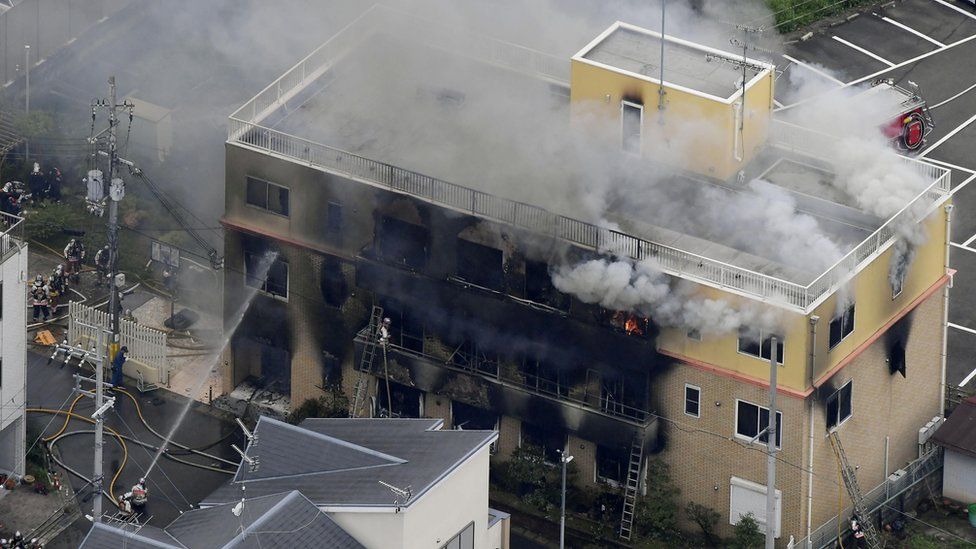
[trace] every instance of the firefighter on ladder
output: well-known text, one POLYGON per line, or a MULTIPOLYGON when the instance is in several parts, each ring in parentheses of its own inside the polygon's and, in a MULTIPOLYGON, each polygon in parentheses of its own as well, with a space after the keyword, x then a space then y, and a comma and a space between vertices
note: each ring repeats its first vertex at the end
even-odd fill
POLYGON ((378 330, 378 343, 382 346, 386 346, 388 342, 390 337, 390 333, 391 319, 387 317, 383 319, 381 324, 378 330))
POLYGON ((854 539, 855 547, 860 548, 866 547, 866 537, 859 517, 855 513, 851 518, 851 529, 854 539))

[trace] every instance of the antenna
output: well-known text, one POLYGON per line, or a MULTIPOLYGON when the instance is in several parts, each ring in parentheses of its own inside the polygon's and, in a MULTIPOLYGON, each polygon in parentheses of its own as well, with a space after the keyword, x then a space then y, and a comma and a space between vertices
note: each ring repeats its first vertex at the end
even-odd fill
POLYGON ((249 443, 252 445, 256 445, 258 441, 258 437, 255 433, 251 432, 240 418, 234 418, 242 430, 249 443))
POLYGON ((249 466, 249 472, 256 472, 260 464, 259 458, 255 457, 249 457, 239 448, 235 444, 231 444, 231 446, 241 457, 249 466))
POLYGON ((666 92, 664 88, 664 69, 665 47, 665 26, 666 0, 661 0, 662 6, 661 34, 660 63, 660 69, 659 88, 658 92, 659 98, 658 105, 659 115, 659 124, 663 126, 664 122, 665 98, 666 92))
POLYGON ((738 117, 737 140, 738 142, 734 152, 737 161, 742 161, 745 155, 744 130, 744 121, 746 116, 745 107, 747 76, 747 68, 752 65, 748 60, 747 54, 750 47, 748 42, 750 34, 758 34, 764 32, 765 28, 763 26, 755 27, 737 24, 733 27, 743 32, 743 40, 739 41, 734 37, 730 39, 730 43, 734 46, 738 46, 742 48, 742 71, 741 88, 738 117))
POLYGON ((400 501, 402 497, 404 502, 408 501, 412 496, 411 486, 407 486, 405 490, 380 480, 379 483, 389 489, 396 497, 394 500, 394 504, 396 507, 396 512, 400 512, 400 501))

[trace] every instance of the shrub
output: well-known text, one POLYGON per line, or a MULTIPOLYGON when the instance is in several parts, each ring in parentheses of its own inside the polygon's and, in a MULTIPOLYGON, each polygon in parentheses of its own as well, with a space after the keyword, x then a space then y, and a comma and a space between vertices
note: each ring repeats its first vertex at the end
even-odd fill
POLYGON ((719 513, 713 509, 704 505, 693 502, 688 502, 685 508, 685 511, 691 521, 697 524, 701 529, 707 543, 712 544, 716 541, 715 528, 720 518, 719 513))
POLYGON ((748 549, 763 548, 765 541, 764 533, 760 531, 758 523, 752 513, 739 518, 739 522, 733 527, 733 537, 729 544, 730 549, 748 549))
POLYGON ((349 400, 343 393, 340 387, 334 385, 326 388, 326 394, 315 399, 307 399, 300 405, 292 410, 287 419, 289 423, 297 425, 307 418, 341 418, 348 417, 349 409, 349 400))
POLYGON ((635 532, 640 538, 663 540, 673 540, 681 538, 677 525, 678 506, 676 501, 679 491, 672 481, 668 465, 659 459, 650 459, 648 463, 647 486, 647 493, 636 505, 634 520, 635 532))

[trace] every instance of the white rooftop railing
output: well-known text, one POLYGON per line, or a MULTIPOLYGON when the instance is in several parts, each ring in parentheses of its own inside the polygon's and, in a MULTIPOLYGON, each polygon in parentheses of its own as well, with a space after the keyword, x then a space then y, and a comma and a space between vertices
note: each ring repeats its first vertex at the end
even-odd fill
MULTIPOLYGON (((778 304, 807 314, 894 240, 897 226, 903 223, 916 223, 920 205, 935 203, 950 192, 949 170, 917 160, 902 157, 898 160, 931 182, 919 195, 837 263, 808 285, 792 282, 547 211, 539 207, 499 197, 361 156, 260 125, 264 119, 331 67, 352 46, 369 36, 367 32, 391 17, 390 9, 374 7, 358 18, 232 114, 228 122, 228 141, 332 172, 336 172, 392 192, 406 194, 436 205, 517 227, 589 249, 629 257, 636 261, 651 259, 666 273, 752 298, 778 304)), ((491 62, 553 80, 561 73, 553 57, 530 49, 483 37, 467 35, 469 48, 463 54, 475 56, 484 55, 491 62)), ((787 123, 774 120, 770 141, 772 145, 803 155, 828 159, 829 136, 787 123)), ((455 30, 439 30, 431 23, 394 12, 397 25, 427 24, 418 40, 429 40, 436 46, 449 39, 455 44, 455 30)))

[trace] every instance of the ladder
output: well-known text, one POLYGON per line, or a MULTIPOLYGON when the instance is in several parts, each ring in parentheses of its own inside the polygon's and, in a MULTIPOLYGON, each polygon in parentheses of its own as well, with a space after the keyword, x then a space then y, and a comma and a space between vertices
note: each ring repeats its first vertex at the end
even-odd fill
POLYGON ((367 400, 367 389, 372 368, 373 361, 375 357, 379 329, 383 316, 383 308, 373 305, 368 325, 356 383, 354 387, 354 396, 350 412, 350 417, 355 418, 360 416, 367 400))
POLYGON ((628 468, 619 534, 621 539, 629 541, 631 537, 637 497, 640 484, 640 474, 643 455, 643 444, 644 440, 643 431, 639 430, 635 436, 632 444, 628 468))
POLYGON ((837 432, 833 431, 829 435, 829 439, 834 452, 841 465, 843 481, 853 505, 854 512, 859 518, 859 522, 865 535, 865 540, 869 549, 881 549, 883 546, 880 535, 864 504, 863 496, 856 477, 854 469, 850 466, 837 432))

